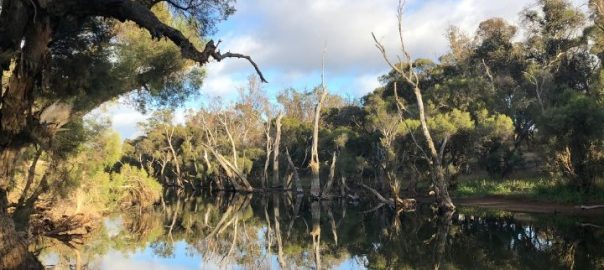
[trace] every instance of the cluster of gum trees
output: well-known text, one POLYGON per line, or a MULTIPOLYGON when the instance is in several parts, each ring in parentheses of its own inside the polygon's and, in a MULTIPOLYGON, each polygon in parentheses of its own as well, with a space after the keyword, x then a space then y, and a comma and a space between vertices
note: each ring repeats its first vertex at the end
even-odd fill
MULTIPOLYGON (((521 25, 515 26, 499 18, 484 20, 472 36, 452 27, 448 32, 450 51, 437 60, 414 59, 403 50, 402 61, 388 62, 393 70, 381 78, 384 85, 355 102, 345 102, 341 97, 330 95, 323 85, 311 91, 284 90, 277 98, 278 104, 269 102, 258 81, 266 81, 248 56, 220 52, 214 42, 203 39, 215 22, 234 12, 232 1, 199 1, 61 0, 37 1, 0 0, 0 88, 0 259, 13 255, 11 260, 1 260, 0 269, 36 264, 5 214, 53 189, 41 183, 64 183, 62 173, 87 167, 81 162, 73 168, 61 164, 62 155, 70 151, 60 146, 76 142, 82 116, 102 103, 130 92, 142 109, 175 105, 195 93, 204 75, 198 64, 231 57, 248 59, 260 76, 252 80, 234 104, 210 101, 199 110, 190 112, 185 124, 174 125, 169 112, 161 111, 143 125, 146 135, 127 142, 121 163, 139 167, 166 185, 253 191, 260 188, 303 189, 309 186, 313 197, 349 196, 353 184, 365 185, 386 202, 397 203, 400 190, 414 191, 421 181, 429 182, 441 208, 453 208, 446 189, 454 185, 459 176, 485 170, 494 177, 504 177, 530 163, 563 179, 580 190, 589 192, 602 177, 604 158, 604 98, 602 61, 604 57, 604 1, 589 0, 589 13, 584 13, 565 0, 541 0, 521 13, 521 25), (65 167, 39 173, 53 164, 65 167), (14 199, 9 198, 12 191, 24 191, 14 199), (311 176, 310 184, 302 180, 305 175, 311 176), (384 193, 390 193, 391 199, 382 198, 384 193)), ((121 169, 101 162, 96 170, 107 172, 121 169)), ((376 38, 379 53, 388 54, 376 38)))
MULTIPOLYGON (((257 79, 252 79, 233 105, 211 102, 198 111, 191 112, 185 124, 172 125, 170 121, 163 122, 168 128, 146 123, 147 134, 128 143, 132 146, 128 158, 134 164, 143 167, 167 184, 183 185, 182 180, 192 186, 207 185, 220 189, 251 190, 270 187, 293 188, 310 187, 311 194, 317 197, 330 196, 332 186, 338 187, 339 195, 347 194, 351 184, 369 184, 397 199, 401 189, 415 194, 417 183, 427 178, 441 208, 453 209, 447 189, 455 184, 459 176, 485 170, 495 179, 506 177, 516 170, 538 165, 536 170, 549 172, 588 193, 602 176, 604 125, 604 92, 602 86, 602 1, 591 1, 588 15, 564 0, 541 0, 533 7, 523 10, 521 26, 514 26, 500 18, 485 19, 471 37, 453 26, 447 31, 451 50, 436 61, 411 58, 403 48, 402 62, 388 62, 393 70, 380 78, 384 85, 357 101, 345 102, 341 97, 329 95, 322 85, 311 91, 284 90, 277 97, 278 105, 269 102, 257 79), (296 182, 298 174, 310 176, 311 182, 296 182), (518 28, 524 29, 525 36, 517 36, 518 28)), ((387 57, 387 53, 376 38, 379 51, 387 57)))
POLYGON ((160 106, 178 104, 195 92, 203 77, 203 71, 196 63, 202 65, 213 59, 219 61, 231 57, 246 58, 256 67, 249 57, 232 53, 221 53, 213 41, 206 41, 202 38, 211 31, 215 22, 225 18, 234 12, 232 1, 148 1, 110 0, 87 1, 69 0, 36 1, 2 0, 0 12, 0 59, 2 94, 0 113, 0 208, 5 211, 8 203, 5 195, 11 188, 11 182, 24 150, 34 144, 50 150, 54 138, 66 123, 80 118, 92 109, 125 93, 135 92, 136 99, 143 110, 148 105, 160 106))
MULTIPOLYGON (((2 0, 0 4, 0 250, 0 269, 42 268, 29 253, 21 236, 17 235, 9 214, 13 212, 17 203, 9 196, 29 183, 62 182, 60 173, 52 173, 35 176, 33 181, 24 180, 19 172, 30 166, 35 173, 37 165, 53 164, 50 159, 64 154, 60 148, 60 136, 67 137, 77 133, 70 124, 79 122, 85 114, 101 104, 131 92, 140 108, 178 105, 196 91, 204 76, 201 66, 212 60, 220 61, 226 58, 243 58, 249 61, 262 77, 255 63, 247 56, 234 53, 221 53, 217 44, 204 38, 211 32, 216 22, 225 19, 234 12, 233 0, 135 0, 34 0, 30 1, 2 0)), ((49 193, 52 187, 41 185, 40 193, 49 193)))

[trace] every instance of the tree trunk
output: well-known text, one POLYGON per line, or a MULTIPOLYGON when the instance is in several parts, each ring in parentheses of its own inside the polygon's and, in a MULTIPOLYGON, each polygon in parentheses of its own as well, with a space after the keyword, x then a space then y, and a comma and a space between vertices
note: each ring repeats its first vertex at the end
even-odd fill
MULTIPOLYGON (((31 116, 31 108, 33 105, 33 98, 35 85, 44 64, 48 49, 47 46, 51 37, 51 31, 47 17, 41 17, 39 21, 30 27, 25 36, 26 41, 19 59, 16 59, 16 64, 8 83, 7 87, 2 94, 0 109, 0 152, 2 153, 0 157, 0 193, 5 193, 15 170, 16 161, 22 149, 28 146, 33 140, 32 136, 33 132, 26 132, 28 125, 28 120, 31 116)), ((5 70, 3 66, 0 70, 5 70)))
POLYGON ((320 163, 318 153, 318 147, 319 125, 321 109, 322 105, 327 94, 327 92, 323 87, 320 98, 315 108, 314 120, 313 127, 313 134, 311 150, 311 158, 309 166, 311 169, 312 178, 311 181, 311 195, 315 197, 320 197, 321 192, 320 181, 320 163))
POLYGON ((19 235, 15 229, 12 219, 5 214, 7 213, 0 213, 0 269, 45 269, 42 265, 32 253, 28 249, 27 242, 19 235))
POLYGON ((340 196, 345 198, 346 192, 347 185, 346 182, 347 179, 345 175, 341 172, 340 192, 340 196))
POLYGON ((414 93, 416 97, 421 127, 422 132, 426 140, 431 157, 430 164, 431 162, 432 179, 437 202, 439 209, 446 211, 454 210, 455 207, 451 200, 450 196, 448 192, 447 182, 445 178, 442 166, 441 161, 427 125, 423 100, 420 88, 416 86, 414 89, 414 93))
POLYGON ((223 119, 221 120, 228 138, 231 145, 231 149, 233 158, 233 162, 232 163, 235 169, 239 169, 238 164, 238 155, 235 142, 233 137, 226 122, 226 119, 223 119))
POLYGON ((323 189, 321 196, 325 198, 326 197, 328 197, 332 187, 335 175, 335 169, 336 165, 337 157, 336 151, 334 151, 332 155, 332 159, 330 167, 330 171, 329 173, 328 180, 323 189))
POLYGON ((43 152, 41 148, 37 150, 31 165, 30 166, 28 172, 28 177, 24 188, 21 194, 17 204, 22 204, 25 200, 33 182, 35 179, 35 170, 39 159, 42 153, 43 152))
POLYGON ((301 204, 304 197, 303 194, 299 193, 296 196, 294 205, 292 215, 289 222, 287 233, 287 237, 289 238, 289 237, 295 221, 298 216, 301 204))
POLYGON ((297 193, 301 193, 303 192, 303 188, 301 182, 301 180, 297 171, 297 169, 294 164, 289 153, 288 148, 286 148, 286 155, 290 169, 293 175, 295 184, 296 191, 297 193))
POLYGON ((272 140, 270 135, 271 125, 271 119, 269 118, 266 124, 265 131, 265 137, 266 141, 265 150, 266 154, 264 167, 262 183, 262 188, 266 187, 268 180, 268 169, 270 162, 270 157, 272 150, 272 140))
POLYGON ((181 177, 181 172, 178 157, 172 143, 172 139, 174 131, 174 127, 172 127, 170 132, 168 135, 168 130, 166 126, 165 130, 166 134, 166 139, 173 159, 175 164, 176 170, 176 182, 179 187, 184 187, 181 177))
POLYGON ((452 221, 453 212, 450 211, 438 216, 436 223, 437 223, 437 230, 435 234, 435 243, 433 259, 434 266, 433 269, 440 269, 445 260, 447 241, 452 221))
POLYGON ((211 152, 232 181, 232 183, 237 191, 241 191, 252 192, 253 188, 249 183, 245 175, 241 172, 223 156, 215 150, 209 147, 209 151, 211 152), (238 179, 241 181, 241 185, 235 180, 238 179), (240 186, 243 185, 243 188, 240 186))
MULTIPOLYGON (((276 128, 275 138, 273 148, 273 181, 272 186, 277 188, 280 184, 279 165, 280 140, 281 142, 281 121, 283 117, 283 116, 282 112, 277 116, 275 124, 276 128)), ((287 183, 281 183, 281 184, 284 189, 287 185, 287 183)))
POLYGON ((279 197, 277 194, 273 194, 273 203, 274 225, 274 231, 275 237, 277 244, 277 252, 278 256, 277 256, 279 264, 281 269, 287 269, 286 267, 286 263, 284 259, 284 254, 283 250, 282 237, 280 225, 280 206, 279 197))
POLYGON ((160 164, 161 168, 160 169, 160 179, 165 183, 163 184, 168 184, 166 180, 165 182, 165 169, 168 161, 166 160, 168 159, 162 159, 161 163, 160 164))
POLYGON ((311 204, 312 228, 312 232, 311 230, 310 234, 312 238, 313 250, 316 268, 317 270, 321 269, 320 246, 321 229, 320 225, 320 221, 321 209, 319 201, 313 201, 311 204))
POLYGON ((337 228, 333 213, 331 209, 331 205, 323 204, 323 207, 326 209, 328 217, 330 224, 332 234, 336 247, 338 244, 338 239, 337 228))

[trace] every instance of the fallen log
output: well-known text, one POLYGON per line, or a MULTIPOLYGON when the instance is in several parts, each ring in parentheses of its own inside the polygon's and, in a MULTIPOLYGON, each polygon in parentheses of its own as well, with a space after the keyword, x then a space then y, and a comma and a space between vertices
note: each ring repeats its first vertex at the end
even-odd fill
POLYGON ((360 186, 361 186, 368 190, 375 195, 378 199, 380 201, 383 203, 388 205, 393 208, 398 209, 398 208, 411 209, 415 208, 416 204, 416 200, 414 199, 404 199, 396 198, 396 200, 392 198, 388 199, 382 196, 379 192, 372 188, 366 185, 361 183, 360 186))

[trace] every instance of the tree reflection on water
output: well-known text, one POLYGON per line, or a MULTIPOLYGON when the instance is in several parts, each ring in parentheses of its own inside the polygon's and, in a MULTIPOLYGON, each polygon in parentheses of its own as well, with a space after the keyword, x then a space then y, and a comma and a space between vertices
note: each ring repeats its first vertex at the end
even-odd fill
POLYGON ((372 202, 318 201, 300 195, 276 193, 267 195, 253 194, 172 194, 165 195, 165 200, 152 211, 146 212, 119 213, 107 218, 103 225, 80 245, 68 247, 52 239, 39 238, 32 248, 45 264, 56 269, 115 269, 119 260, 131 262, 122 264, 124 269, 134 261, 160 267, 206 268, 283 269, 328 269, 332 268, 411 269, 595 269, 604 268, 604 230, 596 224, 602 224, 602 217, 589 218, 551 215, 533 215, 465 208, 445 215, 437 215, 429 205, 420 205, 416 211, 397 213, 386 207, 374 209, 372 202))

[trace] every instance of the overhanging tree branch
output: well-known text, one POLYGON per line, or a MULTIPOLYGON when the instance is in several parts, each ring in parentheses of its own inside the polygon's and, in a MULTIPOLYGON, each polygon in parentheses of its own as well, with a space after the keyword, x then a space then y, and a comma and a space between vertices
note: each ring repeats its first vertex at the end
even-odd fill
POLYGON ((99 16, 113 18, 123 21, 129 20, 134 22, 139 26, 149 31, 153 39, 167 38, 180 48, 182 57, 195 61, 201 65, 205 65, 212 58, 219 62, 227 58, 239 58, 246 59, 252 65, 259 76, 262 82, 268 83, 257 65, 250 56, 231 52, 221 53, 218 47, 220 42, 216 43, 212 40, 208 41, 203 50, 199 50, 178 30, 164 23, 146 6, 138 2, 127 0, 74 0, 70 1, 61 1, 56 4, 56 7, 49 7, 48 11, 54 15, 63 16, 67 7, 68 13, 80 16, 99 16))

